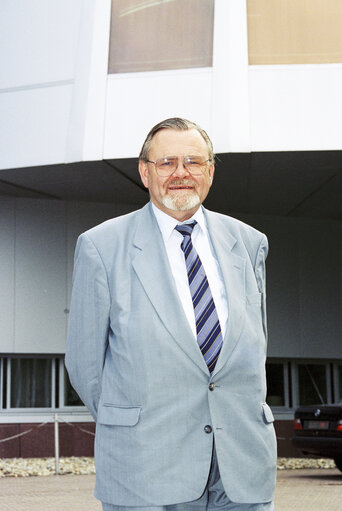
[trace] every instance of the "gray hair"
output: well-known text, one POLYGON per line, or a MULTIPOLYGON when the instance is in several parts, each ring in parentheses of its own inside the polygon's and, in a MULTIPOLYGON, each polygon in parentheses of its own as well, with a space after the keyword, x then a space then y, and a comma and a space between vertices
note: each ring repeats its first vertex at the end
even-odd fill
POLYGON ((214 161, 214 157, 213 146, 211 141, 207 133, 199 126, 193 122, 186 119, 180 118, 174 117, 176 118, 169 118, 160 122, 151 129, 146 138, 144 142, 141 150, 139 156, 139 160, 147 161, 151 143, 153 138, 157 132, 166 129, 172 129, 182 131, 193 129, 197 130, 200 134, 206 143, 208 148, 209 156, 209 161, 214 161))

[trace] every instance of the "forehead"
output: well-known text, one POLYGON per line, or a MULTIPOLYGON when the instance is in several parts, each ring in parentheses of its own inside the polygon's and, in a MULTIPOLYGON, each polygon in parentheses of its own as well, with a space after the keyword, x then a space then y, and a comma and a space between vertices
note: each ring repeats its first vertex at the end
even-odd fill
POLYGON ((193 155, 208 156, 209 153, 207 145, 201 134, 195 129, 184 130, 164 129, 156 133, 151 142, 150 151, 150 157, 172 156, 187 155, 193 155))

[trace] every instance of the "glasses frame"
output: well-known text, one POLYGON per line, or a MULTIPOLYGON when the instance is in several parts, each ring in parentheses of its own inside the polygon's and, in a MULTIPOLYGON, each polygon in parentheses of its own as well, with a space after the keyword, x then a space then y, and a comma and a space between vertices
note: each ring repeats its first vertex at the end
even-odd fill
POLYGON ((193 159, 193 157, 187 156, 183 156, 182 158, 174 156, 167 156, 157 159, 156 161, 146 160, 145 159, 146 163, 151 163, 155 165, 155 168, 157 173, 159 177, 170 177, 178 168, 180 159, 184 160, 183 161, 183 166, 191 175, 196 176, 200 176, 204 174, 205 167, 207 167, 207 163, 213 161, 209 158, 197 165, 199 165, 201 169, 200 173, 196 173, 194 174, 188 167, 186 161, 186 159, 193 159), (173 171, 169 173, 164 175, 159 173, 157 165, 158 162, 164 160, 169 159, 167 158, 177 159, 177 163, 176 167, 173 171))

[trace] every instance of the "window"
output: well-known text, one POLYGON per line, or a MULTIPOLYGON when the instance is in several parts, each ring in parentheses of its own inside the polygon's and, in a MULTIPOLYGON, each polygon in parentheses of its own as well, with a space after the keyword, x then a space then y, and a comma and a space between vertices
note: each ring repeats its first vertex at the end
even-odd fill
POLYGON ((0 358, 0 409, 7 410, 50 409, 74 407, 85 407, 70 383, 62 356, 54 357, 42 356, 38 357, 28 356, 12 356, 0 358))
POLYGON ((0 410, 4 408, 5 408, 6 404, 5 398, 6 394, 6 388, 5 383, 6 379, 5 374, 5 361, 2 357, 0 360, 0 406, 0 410))
MULTIPOLYGON (((50 410, 87 410, 76 392, 72 387, 65 367, 63 355, 51 356, 43 355, 34 357, 35 356, 18 356, 0 357, 0 410, 12 410, 29 411, 33 409, 50 410)), ((279 411, 287 412, 301 405, 337 402, 342 399, 342 361, 335 362, 317 361, 300 362, 280 359, 269 359, 266 365, 267 387, 267 400, 268 404, 279 411)))
POLYGON ((10 379, 10 408, 41 408, 54 406, 54 397, 52 394, 54 371, 55 365, 51 359, 15 358, 10 360, 8 375, 10 379))
POLYGON ((63 390, 62 388, 60 394, 64 398, 60 406, 84 406, 83 403, 74 389, 71 384, 64 363, 61 363, 62 374, 60 380, 63 381, 63 390))
POLYGON ((286 360, 269 359, 266 365, 267 387, 267 401, 269 405, 275 408, 281 408, 284 410, 292 410, 301 405, 306 405, 324 403, 333 403, 342 400, 342 363, 311 361, 299 363, 295 361, 286 360))
POLYGON ((288 406, 288 401, 287 382, 288 378, 287 371, 287 365, 282 363, 273 363, 271 362, 266 364, 267 390, 267 401, 270 406, 278 407, 281 406, 288 406))
POLYGON ((341 0, 283 0, 279 1, 269 0, 247 0, 248 39, 249 59, 249 64, 255 65, 280 64, 307 64, 342 63, 342 33, 341 28, 342 6, 341 0))
POLYGON ((112 0, 111 25, 109 61, 108 73, 119 73, 201 67, 212 66, 214 0, 112 0))
POLYGON ((342 403, 342 364, 334 364, 334 383, 335 401, 337 402, 341 401, 342 403))
POLYGON ((330 380, 330 368, 329 364, 304 364, 300 363, 295 368, 295 374, 296 400, 298 405, 307 405, 323 403, 328 403, 332 400, 330 380))

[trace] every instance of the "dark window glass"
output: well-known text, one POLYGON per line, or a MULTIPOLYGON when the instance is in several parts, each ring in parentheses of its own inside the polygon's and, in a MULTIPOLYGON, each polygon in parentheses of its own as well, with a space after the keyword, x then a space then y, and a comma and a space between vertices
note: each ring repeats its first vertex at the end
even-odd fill
POLYGON ((338 388, 339 396, 338 395, 339 401, 341 401, 342 403, 342 365, 339 365, 338 368, 338 380, 339 384, 338 388))
POLYGON ((284 387, 284 381, 283 364, 279 363, 266 363, 267 389, 267 401, 269 405, 274 406, 285 406, 284 387))
POLYGON ((66 368, 64 366, 64 406, 84 406, 84 405, 77 393, 72 386, 70 382, 66 368))
POLYGON ((11 359, 11 408, 40 407, 51 407, 51 381, 52 359, 26 359, 11 359))
POLYGON ((326 366, 322 364, 299 364, 298 367, 299 405, 307 405, 325 403, 327 402, 326 371, 326 366))
POLYGON ((7 405, 7 360, 5 357, 3 360, 3 372, 1 376, 1 380, 0 384, 1 386, 2 400, 2 407, 5 409, 7 405))

